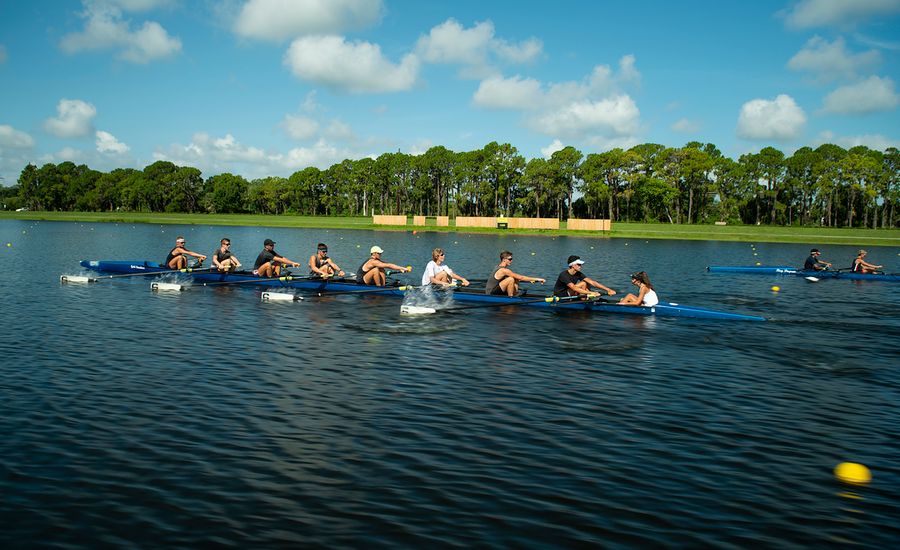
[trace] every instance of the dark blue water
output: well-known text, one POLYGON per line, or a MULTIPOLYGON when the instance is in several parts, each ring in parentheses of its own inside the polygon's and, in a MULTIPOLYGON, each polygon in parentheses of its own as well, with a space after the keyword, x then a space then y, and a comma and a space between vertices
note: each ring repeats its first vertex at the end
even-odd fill
MULTIPOLYGON (((791 245, 342 231, 2 221, 0 418, 0 542, 5 547, 421 547, 425 545, 470 547, 819 546, 892 547, 900 540, 900 301, 898 284, 707 274, 706 265, 799 264, 812 244, 791 245), (647 269, 662 299, 770 317, 770 323, 743 323, 557 313, 523 308, 475 309, 464 315, 400 317, 400 299, 381 296, 310 297, 298 303, 263 303, 257 290, 245 287, 195 288, 178 294, 152 293, 145 278, 106 280, 90 286, 60 285, 60 274, 77 274, 79 259, 162 259, 178 234, 186 235, 189 248, 209 254, 224 235, 244 263, 252 263, 265 237, 276 239, 278 252, 304 262, 322 239, 340 265, 354 272, 373 243, 383 247, 386 261, 413 265, 416 284, 434 245, 447 249, 447 263, 467 277, 484 278, 504 247, 515 253, 514 269, 553 280, 569 253, 585 258, 585 273, 623 292, 634 269, 647 269), (874 472, 870 486, 848 486, 834 479, 832 469, 842 461, 862 462, 874 472)), ((868 257, 900 272, 900 257, 894 248, 872 248, 868 257)), ((848 246, 821 246, 825 260, 849 264, 856 251, 848 246)))

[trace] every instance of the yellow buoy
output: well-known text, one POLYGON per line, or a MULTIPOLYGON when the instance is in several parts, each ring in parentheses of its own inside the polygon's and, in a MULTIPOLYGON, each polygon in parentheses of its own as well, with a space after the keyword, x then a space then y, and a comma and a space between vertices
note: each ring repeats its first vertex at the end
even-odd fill
POLYGON ((780 291, 780 287, 778 286, 772 286, 771 289, 774 292, 778 292, 780 291))
POLYGON ((868 484, 871 480, 871 472, 866 466, 856 463, 844 462, 837 465, 834 470, 835 475, 839 480, 847 483, 860 484, 868 484))
POLYGON ((760 266, 761 264, 760 262, 756 262, 756 266, 760 266))

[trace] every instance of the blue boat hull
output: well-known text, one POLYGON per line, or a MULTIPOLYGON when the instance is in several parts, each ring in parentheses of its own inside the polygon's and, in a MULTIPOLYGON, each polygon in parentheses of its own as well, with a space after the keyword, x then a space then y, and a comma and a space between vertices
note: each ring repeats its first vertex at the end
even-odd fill
POLYGON ((815 277, 819 279, 835 279, 881 281, 900 282, 900 274, 867 274, 849 271, 816 271, 804 270, 788 266, 708 266, 707 271, 714 273, 731 273, 777 275, 792 275, 804 277, 815 277))
MULTIPOLYGON (((545 302, 536 300, 542 296, 509 297, 489 295, 464 289, 453 290, 453 297, 455 301, 494 304, 525 305, 538 308, 573 311, 586 311, 619 314, 725 320, 764 321, 765 317, 726 312, 668 302, 663 302, 651 307, 618 304, 601 301, 545 302)), ((197 284, 218 284, 222 283, 245 284, 269 288, 281 287, 318 292, 338 293, 371 291, 386 295, 403 296, 406 292, 398 288, 387 290, 362 285, 346 280, 329 280, 296 278, 270 279, 261 279, 249 273, 226 273, 209 271, 185 273, 197 284)), ((115 274, 160 273, 171 271, 155 262, 143 261, 86 261, 81 261, 81 266, 87 269, 115 274)))

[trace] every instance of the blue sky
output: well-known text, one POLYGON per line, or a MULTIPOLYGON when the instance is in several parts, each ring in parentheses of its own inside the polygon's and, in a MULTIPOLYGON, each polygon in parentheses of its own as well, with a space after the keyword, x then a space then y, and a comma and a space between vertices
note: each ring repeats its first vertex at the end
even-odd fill
POLYGON ((13 185, 25 164, 72 161, 105 171, 118 167, 141 168, 160 159, 199 168, 205 177, 228 171, 251 179, 270 175, 287 176, 299 169, 396 151, 418 154, 437 144, 458 151, 477 149, 492 141, 512 143, 526 158, 542 157, 570 144, 586 154, 648 142, 680 147, 690 141, 712 142, 731 158, 772 145, 789 154, 799 147, 830 142, 845 146, 900 147, 900 0, 700 1, 590 2, 355 0, 129 0, 35 1, 0 0, 0 176, 13 185))

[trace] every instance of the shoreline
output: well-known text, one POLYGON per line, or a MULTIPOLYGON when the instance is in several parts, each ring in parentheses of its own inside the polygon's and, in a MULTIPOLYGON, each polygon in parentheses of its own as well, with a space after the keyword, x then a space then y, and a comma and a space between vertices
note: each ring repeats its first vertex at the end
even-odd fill
POLYGON ((57 221, 91 223, 136 223, 170 225, 219 225, 362 230, 375 231, 442 232, 469 234, 507 234, 556 237, 561 236, 580 238, 634 238, 676 240, 704 240, 742 242, 803 243, 819 245, 900 246, 900 229, 857 229, 835 228, 783 227, 737 225, 726 226, 710 225, 672 225, 626 222, 614 222, 611 231, 607 232, 566 230, 552 230, 438 227, 433 225, 417 226, 386 226, 373 224, 370 217, 343 217, 235 214, 194 214, 91 212, 51 212, 30 211, 26 212, 0 212, 0 219, 30 221, 57 221))

